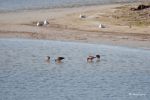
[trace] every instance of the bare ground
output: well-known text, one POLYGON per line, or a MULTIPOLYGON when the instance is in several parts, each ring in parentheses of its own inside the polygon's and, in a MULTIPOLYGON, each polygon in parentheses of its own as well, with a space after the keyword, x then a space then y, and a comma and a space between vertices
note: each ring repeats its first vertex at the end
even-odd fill
POLYGON ((20 38, 41 39, 53 40, 66 41, 75 41, 80 42, 97 43, 104 44, 117 45, 135 47, 150 48, 150 28, 149 24, 140 25, 134 24, 131 23, 132 27, 130 25, 128 19, 132 19, 131 16, 126 16, 124 21, 124 17, 121 17, 124 10, 128 10, 128 7, 130 7, 130 4, 118 4, 116 5, 92 6, 75 8, 51 9, 38 10, 14 12, 0 13, 0 38, 20 38), (35 22, 43 20, 46 19, 51 23, 47 26, 37 27, 35 22), (87 17, 83 19, 78 18, 81 13, 85 15, 87 17), (98 28, 99 24, 103 24, 107 28, 98 28))

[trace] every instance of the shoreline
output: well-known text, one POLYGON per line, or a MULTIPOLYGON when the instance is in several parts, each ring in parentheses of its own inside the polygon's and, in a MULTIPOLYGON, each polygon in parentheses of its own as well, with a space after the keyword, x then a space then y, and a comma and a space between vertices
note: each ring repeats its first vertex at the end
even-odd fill
MULTIPOLYGON (((55 6, 49 7, 51 6, 47 7, 40 7, 30 8, 32 7, 26 8, 20 8, 12 10, 9 9, 5 10, 0 10, 0 13, 6 13, 15 12, 30 11, 42 10, 53 9, 57 9, 72 8, 78 8, 83 7, 98 6, 112 5, 121 4, 132 4, 130 3, 134 4, 132 3, 137 3, 137 1, 128 1, 126 2, 115 2, 105 3, 101 3, 87 4, 77 4, 67 5, 55 6)), ((138 3, 140 3, 139 1, 138 3)))
POLYGON ((96 21, 91 18, 96 17, 96 14, 103 13, 103 12, 107 14, 107 13, 111 12, 117 7, 124 6, 122 5, 132 4, 134 5, 135 3, 126 3, 124 4, 116 4, 87 6, 68 8, 45 9, 35 10, 22 11, 18 12, 14 12, 0 13, 0 25, 0 38, 25 38, 34 39, 51 40, 82 42, 90 43, 114 45, 119 46, 135 47, 144 48, 150 48, 150 37, 149 28, 150 26, 146 27, 138 27, 128 28, 128 26, 124 25, 119 26, 106 22, 102 22, 108 27, 103 29, 98 29, 97 26, 100 21, 96 21), (44 27, 37 27, 33 22, 44 20, 45 19, 47 19, 50 23, 48 26, 44 27), (89 17, 85 20, 81 20, 78 18, 80 13, 84 13, 89 17), (8 17, 11 16, 13 17, 8 17))
POLYGON ((36 41, 41 42, 54 42, 59 43, 63 42, 61 43, 74 44, 78 44, 87 45, 91 45, 104 46, 109 47, 122 48, 122 49, 125 48, 125 49, 140 50, 149 51, 150 49, 150 48, 143 48, 130 46, 120 45, 105 44, 99 43, 86 42, 76 41, 72 41, 58 40, 51 40, 41 39, 37 39, 23 38, 0 38, 0 42, 1 40, 4 41, 2 40, 11 41, 26 41, 24 42, 28 41, 27 42, 29 41, 38 42, 36 41))
MULTIPOLYGON (((45 34, 43 37, 42 34, 36 35, 36 33, 21 33, 21 35, 19 31, 19 33, 14 32, 16 33, 13 33, 13 36, 11 32, 10 33, 6 33, 8 34, 6 35, 0 33, 0 39, 24 39, 39 40, 57 41, 68 42, 86 43, 91 44, 109 45, 114 46, 124 47, 131 48, 137 48, 141 49, 150 50, 150 44, 149 44, 150 42, 149 41, 139 40, 131 40, 125 41, 127 40, 126 37, 124 38, 124 35, 123 37, 121 37, 125 39, 119 40, 120 39, 115 39, 115 37, 110 39, 110 38, 105 37, 103 38, 99 38, 99 40, 96 40, 98 41, 89 38, 89 40, 83 39, 85 38, 81 36, 81 37, 74 36, 71 38, 66 38, 68 37, 67 35, 74 34, 74 31, 73 33, 69 33, 65 34, 66 36, 63 36, 64 34, 60 35, 63 37, 57 37, 59 33, 58 34, 54 36, 50 35, 51 36, 53 37, 45 37, 45 34)), ((111 37, 114 35, 110 36, 112 35, 109 36, 111 37)))

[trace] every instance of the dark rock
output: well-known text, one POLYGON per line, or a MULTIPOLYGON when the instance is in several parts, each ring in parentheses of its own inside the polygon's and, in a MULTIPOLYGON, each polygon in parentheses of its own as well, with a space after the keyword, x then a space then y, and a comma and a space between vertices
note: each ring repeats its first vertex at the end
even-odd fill
POLYGON ((131 8, 130 10, 134 11, 138 10, 142 10, 145 9, 150 8, 150 5, 144 5, 142 4, 140 5, 136 8, 131 8))

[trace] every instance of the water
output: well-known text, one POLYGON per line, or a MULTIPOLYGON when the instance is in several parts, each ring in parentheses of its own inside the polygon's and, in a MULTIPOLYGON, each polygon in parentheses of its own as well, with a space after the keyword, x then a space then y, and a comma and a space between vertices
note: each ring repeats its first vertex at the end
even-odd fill
POLYGON ((150 51, 146 50, 138 49, 134 49, 122 47, 117 47, 111 46, 90 44, 74 43, 62 42, 50 41, 28 40, 2 39, 0 39, 0 100, 150 100, 150 51), (101 61, 99 62, 87 63, 85 58, 89 55, 95 55, 97 54, 101 54, 101 61), (54 60, 58 56, 63 56, 66 58, 63 63, 59 64, 55 63, 54 60), (45 62, 45 58, 47 55, 51 55, 51 62, 49 63, 45 62))
POLYGON ((45 8, 63 7, 67 7, 78 6, 87 5, 102 4, 106 4, 120 2, 132 2, 137 0, 0 0, 0 11, 10 11, 24 9, 30 9, 45 8))

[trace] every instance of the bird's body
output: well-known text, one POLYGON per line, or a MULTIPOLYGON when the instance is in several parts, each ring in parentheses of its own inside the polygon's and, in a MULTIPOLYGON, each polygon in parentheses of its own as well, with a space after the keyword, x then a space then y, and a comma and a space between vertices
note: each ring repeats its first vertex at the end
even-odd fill
POLYGON ((43 26, 44 22, 40 21, 41 22, 37 22, 37 26, 43 26))
POLYGON ((86 16, 81 14, 80 15, 79 17, 82 18, 86 18, 86 16))
POLYGON ((87 58, 87 62, 93 62, 94 59, 97 58, 97 61, 100 61, 100 55, 95 55, 97 56, 90 56, 87 58))
POLYGON ((89 56, 87 59, 87 62, 92 62, 93 60, 93 59, 97 58, 93 56, 89 56))
POLYGON ((44 25, 48 25, 49 23, 46 19, 44 22, 44 25))
POLYGON ((101 24, 99 24, 99 28, 105 28, 105 26, 101 24))
POLYGON ((63 57, 57 57, 59 58, 55 59, 55 62, 60 63, 61 63, 63 59, 66 59, 63 57))

